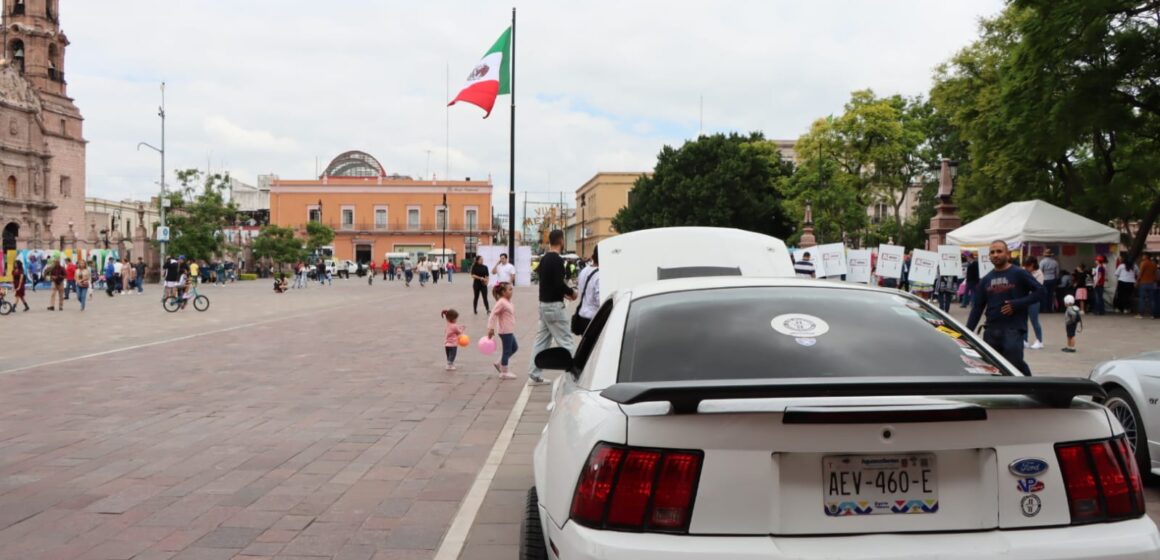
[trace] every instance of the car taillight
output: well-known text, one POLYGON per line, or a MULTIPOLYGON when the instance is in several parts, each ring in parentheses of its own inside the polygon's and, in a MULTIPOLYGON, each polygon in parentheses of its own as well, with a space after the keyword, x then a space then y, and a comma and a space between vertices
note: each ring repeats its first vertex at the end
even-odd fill
POLYGON ((591 452, 577 485, 572 504, 571 518, 588 527, 635 531, 684 532, 688 528, 703 456, 703 452, 637 448, 600 443, 591 452))
POLYGON ((1144 515, 1144 501, 1140 477, 1133 452, 1123 436, 1114 439, 1088 442, 1057 444, 1056 450, 1068 497, 1073 524, 1118 520, 1138 517, 1144 515))

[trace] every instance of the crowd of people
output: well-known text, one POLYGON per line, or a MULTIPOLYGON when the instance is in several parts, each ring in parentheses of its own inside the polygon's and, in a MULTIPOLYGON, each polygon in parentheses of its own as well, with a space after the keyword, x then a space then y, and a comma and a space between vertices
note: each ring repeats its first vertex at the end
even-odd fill
POLYGON ((35 258, 30 259, 27 269, 21 260, 14 261, 11 274, 13 302, 17 309, 27 312, 32 308, 27 301, 27 293, 45 289, 49 291, 48 311, 64 311, 65 301, 72 300, 75 293, 79 311, 84 311, 92 296, 92 289, 103 289, 109 297, 122 294, 129 295, 142 293, 147 266, 142 257, 134 264, 129 258, 107 259, 104 267, 99 267, 95 258, 91 264, 82 258, 75 262, 69 256, 62 259, 46 259, 43 263, 35 258))
MULTIPOLYGON (((384 259, 380 265, 373 261, 355 264, 357 277, 368 277, 368 284, 373 284, 373 279, 381 273, 383 281, 393 282, 399 279, 408 289, 416 279, 420 287, 425 287, 428 283, 437 284, 443 277, 450 284, 459 268, 454 262, 439 263, 427 256, 420 256, 413 262, 409 256, 398 261, 384 259)), ((283 293, 291 289, 302 289, 313 283, 324 285, 333 285, 334 275, 349 277, 349 271, 345 269, 334 269, 325 262, 321 260, 311 265, 302 260, 293 264, 291 274, 283 273, 274 274, 274 292, 283 293)))
MULTIPOLYGON (((1040 314, 1063 313, 1068 344, 1059 350, 1069 353, 1076 352, 1076 335, 1082 328, 1084 314, 1106 315, 1107 296, 1112 295, 1112 309, 1119 314, 1135 314, 1136 318, 1160 319, 1160 285, 1155 260, 1146 253, 1137 263, 1123 255, 1110 272, 1106 256, 1097 255, 1091 266, 1081 262, 1073 271, 1062 267, 1051 249, 1045 249, 1041 257, 1027 256, 1019 261, 1012 256, 1005 242, 996 240, 989 248, 989 260, 995 269, 981 278, 979 264, 973 252, 965 252, 961 274, 953 276, 939 276, 929 288, 912 283, 910 277, 910 253, 904 255, 901 278, 877 278, 878 285, 926 295, 947 313, 957 297, 961 308, 971 307, 967 327, 974 330, 982 318, 986 318, 984 339, 1020 369, 1030 372, 1023 358, 1023 350, 1045 348, 1040 314), (1114 274, 1115 288, 1113 294, 1108 294, 1109 274, 1114 274)), ((815 277, 816 268, 807 251, 794 265, 796 276, 815 277)))
MULTIPOLYGON (((84 312, 97 290, 104 291, 107 297, 112 298, 122 295, 140 295, 144 293, 150 266, 139 256, 135 262, 126 257, 106 259, 102 267, 95 258, 91 261, 65 257, 58 259, 30 259, 27 268, 21 260, 13 260, 11 288, 12 302, 17 310, 25 312, 32 310, 27 300, 28 292, 49 291, 48 311, 64 311, 66 301, 76 300, 78 311, 84 312)), ((193 283, 225 285, 238 280, 236 264, 227 259, 187 260, 182 254, 168 259, 161 272, 166 296, 175 295, 193 283)))

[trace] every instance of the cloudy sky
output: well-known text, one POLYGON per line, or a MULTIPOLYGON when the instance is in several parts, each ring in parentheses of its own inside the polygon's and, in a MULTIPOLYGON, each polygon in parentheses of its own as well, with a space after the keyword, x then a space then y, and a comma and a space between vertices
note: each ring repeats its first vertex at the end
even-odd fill
MULTIPOLYGON (((65 67, 70 93, 84 112, 88 151, 88 196, 143 198, 155 193, 159 166, 156 152, 135 149, 138 142, 160 143, 160 82, 166 82, 168 168, 224 169, 248 183, 267 172, 286 178, 310 178, 341 152, 355 148, 375 155, 391 174, 446 176, 448 158, 450 177, 493 178, 499 213, 507 209, 509 100, 501 97, 490 119, 471 104, 450 108, 450 158, 445 143, 448 71, 452 93, 510 21, 512 3, 487 0, 61 0, 62 28, 71 40, 65 67)), ((1002 0, 543 1, 517 3, 517 191, 531 191, 530 199, 558 199, 560 190, 571 193, 596 172, 649 170, 663 144, 678 145, 703 132, 760 130, 772 138, 797 138, 815 118, 840 111, 851 90, 869 87, 881 94, 924 94, 929 88, 932 68, 976 37, 978 18, 998 12, 1002 0)))

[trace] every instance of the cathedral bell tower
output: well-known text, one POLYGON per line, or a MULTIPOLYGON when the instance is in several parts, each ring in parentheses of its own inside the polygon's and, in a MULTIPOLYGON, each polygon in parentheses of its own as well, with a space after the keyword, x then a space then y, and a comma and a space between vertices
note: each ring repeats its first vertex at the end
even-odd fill
MULTIPOLYGON (((20 239, 43 242, 42 248, 64 244, 54 234, 65 231, 70 223, 79 230, 84 226, 85 166, 86 142, 83 137, 83 116, 67 92, 65 53, 70 43, 60 26, 59 0, 0 0, 2 4, 2 25, 0 33, 3 49, 3 62, 0 67, 0 97, 7 99, 26 99, 20 92, 30 90, 37 99, 21 104, 36 115, 33 123, 25 124, 25 118, 9 111, 0 116, 0 180, 7 176, 9 207, 18 202, 23 205, 21 215, 29 214, 20 225, 20 239), (37 154, 37 158, 21 161, 20 152, 37 154)), ((9 214, 0 207, 0 213, 9 214)))
POLYGON ((65 51, 69 43, 67 37, 60 31, 58 6, 59 0, 4 0, 4 24, 3 35, 5 46, 5 58, 21 70, 28 81, 41 93, 62 97, 67 97, 64 67, 65 51))

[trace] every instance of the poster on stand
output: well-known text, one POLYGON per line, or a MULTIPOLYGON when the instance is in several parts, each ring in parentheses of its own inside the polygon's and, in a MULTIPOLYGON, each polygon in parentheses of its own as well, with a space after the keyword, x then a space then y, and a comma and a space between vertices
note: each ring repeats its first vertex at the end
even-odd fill
MULTIPOLYGON (((531 249, 527 246, 517 246, 514 263, 516 269, 515 286, 520 287, 531 286, 531 249)), ((483 258, 483 263, 491 272, 498 263, 500 255, 508 253, 508 247, 504 245, 479 245, 476 253, 483 258)), ((489 278, 489 288, 494 286, 498 281, 496 274, 491 274, 489 278)))
POLYGON ((912 254, 910 265, 909 280, 913 283, 920 283, 933 285, 938 275, 940 263, 939 253, 925 250, 915 249, 912 254))
POLYGON ((947 276, 962 277, 962 268, 961 248, 957 245, 939 245, 938 252, 940 261, 939 272, 939 276, 947 276))
POLYGON ((877 268, 876 275, 883 278, 900 279, 902 271, 904 248, 901 246, 882 244, 879 247, 877 268))
MULTIPOLYGON (((819 259, 821 266, 819 267, 825 271, 824 277, 838 277, 847 274, 846 249, 842 243, 830 243, 832 244, 821 245, 817 247, 820 257, 819 259)), ((820 271, 817 275, 818 279, 824 276, 820 271)))
POLYGON ((813 247, 806 249, 796 249, 792 251, 794 263, 795 264, 803 260, 806 253, 810 253, 810 262, 814 264, 815 268, 815 278, 821 278, 825 277, 823 266, 818 247, 813 247))
POLYGON ((993 270, 994 266, 990 259, 988 252, 989 252, 989 247, 978 248, 978 258, 980 279, 985 276, 993 270))
POLYGON ((847 282, 870 283, 871 277, 871 251, 866 248, 861 250, 850 250, 847 254, 847 282))
POLYGON ((524 287, 532 285, 531 278, 531 248, 528 246, 517 246, 515 254, 516 278, 516 286, 524 287))

